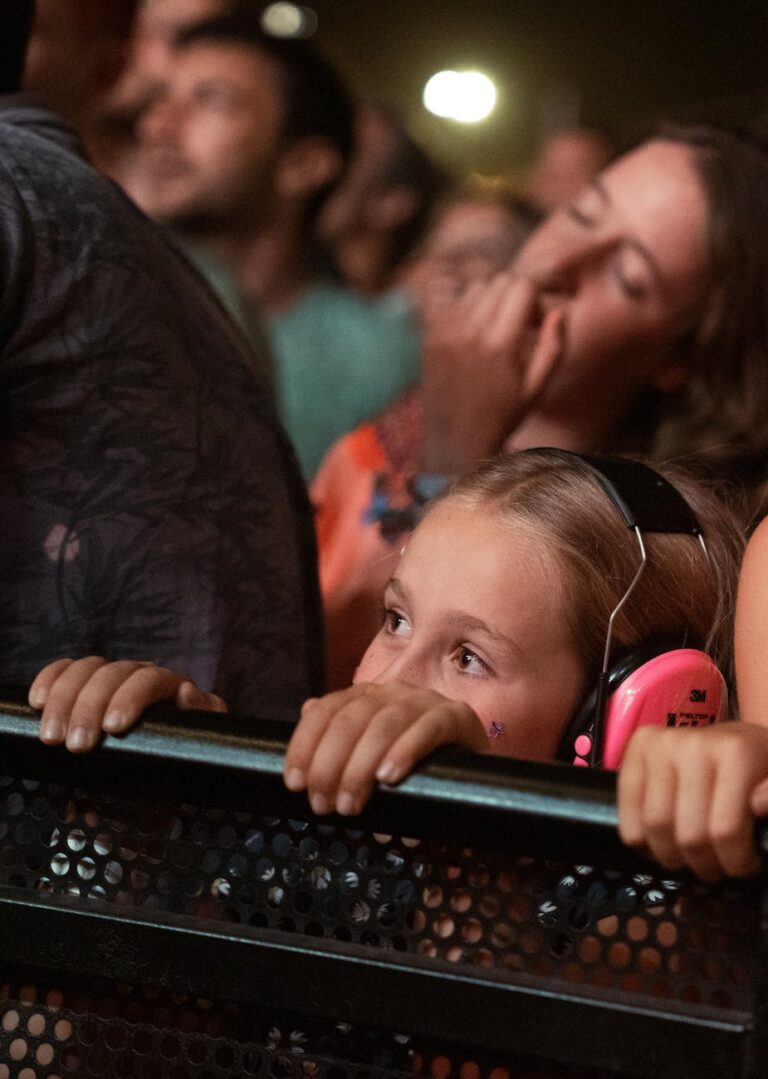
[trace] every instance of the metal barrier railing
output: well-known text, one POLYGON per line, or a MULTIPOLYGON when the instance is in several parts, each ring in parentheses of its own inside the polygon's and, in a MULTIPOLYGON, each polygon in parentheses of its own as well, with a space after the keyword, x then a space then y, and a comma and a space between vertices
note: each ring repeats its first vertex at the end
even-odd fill
POLYGON ((395 790, 379 790, 360 818, 313 818, 305 799, 282 787, 282 757, 290 728, 277 723, 160 710, 124 740, 108 739, 96 753, 80 757, 40 745, 30 710, 0 705, 0 922, 0 1074, 28 1079, 57 1075, 173 1076, 420 1074, 469 1078, 553 1074, 554 1065, 657 1077, 757 1075, 765 1056, 763 881, 706 885, 683 874, 675 879, 622 847, 617 834, 614 776, 585 770, 442 752, 395 790))

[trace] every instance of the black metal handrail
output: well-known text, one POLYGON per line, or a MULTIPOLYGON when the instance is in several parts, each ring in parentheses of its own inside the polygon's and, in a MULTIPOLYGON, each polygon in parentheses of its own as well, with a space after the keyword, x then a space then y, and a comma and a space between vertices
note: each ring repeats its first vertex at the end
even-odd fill
MULTIPOLYGON (((360 944, 211 921, 169 911, 144 911, 62 895, 47 896, 3 886, 0 890, 0 960, 19 969, 68 971, 84 977, 105 976, 139 984, 161 985, 178 992, 249 1003, 268 989, 273 1005, 326 1018, 403 1029, 451 1044, 472 1043, 500 1053, 523 1053, 669 1079, 706 1074, 745 1077, 761 1073, 764 1030, 762 986, 754 986, 755 1009, 689 1004, 586 986, 575 988, 530 974, 426 962, 419 955, 371 950, 360 944)), ((126 738, 107 737, 97 752, 79 756, 41 744, 37 735, 38 716, 30 708, 10 701, 0 705, 0 773, 55 783, 64 788, 121 793, 153 803, 197 803, 241 811, 253 805, 288 818, 312 818, 305 796, 289 793, 282 783, 283 756, 291 729, 285 722, 156 709, 126 738)), ((642 873, 649 865, 621 846, 616 829, 615 775, 582 769, 470 755, 448 749, 436 754, 397 788, 378 790, 358 822, 361 829, 423 835, 462 844, 479 840, 502 852, 513 833, 546 858, 571 858, 577 849, 616 867, 642 873)), ((762 885, 754 886, 754 903, 763 902, 762 885)), ((324 818, 349 827, 349 818, 324 818)))
MULTIPOLYGON (((220 805, 246 806, 255 788, 281 811, 302 815, 309 813, 306 797, 288 792, 282 783, 283 758, 291 732, 290 725, 274 719, 260 720, 201 712, 182 712, 160 706, 150 710, 141 725, 124 737, 106 736, 98 752, 82 755, 43 745, 38 738, 39 715, 29 707, 0 699, 0 741, 4 747, 5 766, 15 775, 30 774, 82 785, 97 782, 101 788, 134 792, 146 786, 176 800, 209 799, 220 805)), ((502 840, 512 824, 529 828, 532 839, 541 834, 554 849, 569 850, 575 833, 585 836, 621 864, 629 856, 618 839, 614 773, 477 755, 451 748, 437 751, 413 774, 395 788, 378 788, 359 820, 362 826, 373 823, 406 832, 416 818, 433 833, 455 837, 457 827, 465 837, 502 840)))

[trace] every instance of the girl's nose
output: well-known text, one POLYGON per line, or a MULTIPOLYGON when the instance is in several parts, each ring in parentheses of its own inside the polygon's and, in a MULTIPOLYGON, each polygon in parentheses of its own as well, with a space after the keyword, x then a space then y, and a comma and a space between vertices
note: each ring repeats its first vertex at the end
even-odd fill
POLYGON ((371 680, 378 685, 393 681, 400 681, 407 682, 413 685, 427 687, 429 680, 428 664, 425 656, 416 651, 409 648, 389 660, 371 680))

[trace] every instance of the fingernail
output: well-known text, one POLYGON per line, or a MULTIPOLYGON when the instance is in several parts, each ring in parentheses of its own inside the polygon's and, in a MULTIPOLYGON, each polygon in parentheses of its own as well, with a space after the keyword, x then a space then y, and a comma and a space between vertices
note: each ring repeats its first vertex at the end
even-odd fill
POLYGON ((313 811, 316 815, 323 815, 329 812, 329 804, 323 795, 317 793, 310 796, 310 804, 313 811))
POLYGON ((122 712, 118 710, 111 710, 105 717, 102 725, 104 730, 108 732, 115 732, 121 730, 124 724, 124 716, 122 712))
POLYGON ((63 740, 64 736, 64 728, 62 723, 55 717, 50 717, 44 723, 41 729, 40 736, 43 741, 50 742, 59 742, 63 740))
POLYGON ((354 797, 348 792, 341 792, 337 798, 336 807, 338 813, 345 816, 350 816, 356 814, 356 805, 354 797))
POLYGON ((29 695, 29 700, 32 707, 40 710, 44 705, 47 698, 47 688, 40 686, 31 691, 29 695))
POLYGON ((90 731, 81 727, 77 727, 70 731, 66 739, 67 749, 74 751, 87 750, 92 743, 92 737, 90 731))
POLYGON ((401 777, 402 769, 395 761, 387 760, 382 763, 376 773, 376 777, 379 782, 390 784, 398 781, 401 777))
POLYGON ((300 791, 304 789, 306 785, 304 773, 299 768, 291 768, 288 772, 285 778, 285 783, 287 788, 292 791, 300 791))

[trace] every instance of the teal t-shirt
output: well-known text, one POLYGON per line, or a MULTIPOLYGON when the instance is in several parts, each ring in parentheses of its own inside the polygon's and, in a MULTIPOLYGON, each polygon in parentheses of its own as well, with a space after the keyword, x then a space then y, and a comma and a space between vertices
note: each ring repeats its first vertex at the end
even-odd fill
POLYGON ((377 301, 369 301, 328 282, 313 286, 292 310, 273 319, 270 326, 275 364, 275 384, 280 415, 294 445, 305 477, 311 480, 328 448, 339 438, 380 409, 418 378, 419 342, 403 295, 395 293, 377 301))

